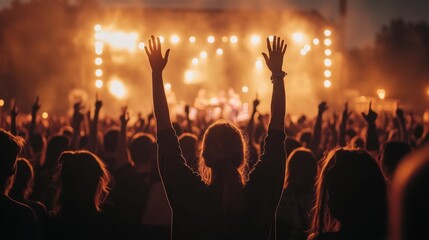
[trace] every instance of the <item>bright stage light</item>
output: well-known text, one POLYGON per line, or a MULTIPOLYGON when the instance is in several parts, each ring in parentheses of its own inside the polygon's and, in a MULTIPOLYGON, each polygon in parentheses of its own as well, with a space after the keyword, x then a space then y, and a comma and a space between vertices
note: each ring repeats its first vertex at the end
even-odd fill
POLYGON ((313 41, 314 46, 315 45, 319 45, 320 41, 318 38, 314 38, 313 41))
POLYGON ((311 46, 308 44, 307 43, 304 47, 305 51, 307 51, 307 52, 311 50, 311 46))
POLYGON ((227 36, 223 36, 221 40, 223 41, 221 42, 227 43, 229 39, 227 36))
POLYGON ((144 42, 140 42, 138 45, 139 49, 143 50, 145 46, 145 43, 144 42))
POLYGON ((304 48, 300 50, 301 57, 302 56, 303 56, 307 54, 307 52, 304 48))
POLYGON ((126 96, 127 92, 127 90, 125 86, 122 81, 115 79, 116 80, 111 80, 109 83, 109 91, 114 97, 118 99, 122 99, 126 96))
POLYGON ((236 43, 238 42, 238 37, 234 35, 230 37, 230 42, 235 44, 236 43))
POLYGON ((161 35, 157 38, 159 38, 161 43, 164 43, 165 41, 165 40, 164 36, 161 35))
POLYGON ((98 32, 101 31, 102 28, 100 24, 96 24, 94 27, 94 31, 98 32))
POLYGON ((164 86, 165 90, 171 90, 171 84, 169 83, 165 83, 164 86))
POLYGON ((255 63, 255 65, 256 69, 260 70, 264 67, 263 66, 262 60, 258 59, 255 63))
POLYGON ((215 40, 214 36, 210 36, 207 38, 207 42, 210 43, 214 43, 215 41, 215 40))
POLYGON ((330 49, 326 49, 325 51, 325 55, 328 56, 329 56, 333 53, 332 52, 330 49))
POLYGON ((324 81, 324 87, 327 88, 331 87, 331 81, 327 79, 327 80, 324 81))
POLYGON ((175 44, 179 43, 180 39, 177 35, 173 35, 171 38, 171 42, 174 44, 175 44))
POLYGON ((42 114, 42 118, 45 119, 49 118, 47 117, 49 116, 47 112, 43 112, 42 114))
POLYGON ((200 57, 204 59, 207 58, 207 52, 206 51, 202 51, 200 54, 200 57))
POLYGON ((99 79, 95 81, 95 85, 97 89, 98 88, 99 89, 103 87, 103 81, 99 79))
POLYGON ((223 49, 219 48, 216 50, 216 54, 220 56, 221 55, 223 54, 223 49))
POLYGON ((246 93, 250 90, 249 89, 247 86, 243 86, 242 88, 242 92, 245 93, 246 93))
POLYGON ((324 32, 324 34, 326 37, 330 37, 332 33, 330 30, 326 29, 324 32))
POLYGON ((199 62, 198 58, 193 58, 192 60, 192 64, 195 65, 197 65, 199 62))
POLYGON ((98 77, 101 77, 103 73, 104 72, 100 69, 98 69, 95 71, 95 75, 98 77))
POLYGON ((326 67, 330 67, 332 64, 332 60, 328 58, 327 57, 324 61, 324 63, 326 67))
POLYGON ((102 63, 102 58, 100 57, 95 58, 95 61, 94 61, 96 65, 101 65, 102 63))
POLYGON ((256 45, 257 44, 260 42, 260 36, 256 35, 252 35, 251 38, 251 42, 256 45))
POLYGON ((191 43, 195 43, 196 42, 196 38, 194 36, 190 36, 192 37, 189 37, 189 42, 191 43))
POLYGON ((195 77, 196 75, 194 71, 189 70, 188 69, 185 73, 184 77, 186 78, 184 79, 186 84, 190 84, 194 82, 195 81, 195 77))
POLYGON ((101 55, 103 52, 103 50, 101 49, 96 49, 95 52, 97 55, 101 55))
POLYGON ((331 39, 328 38, 324 40, 324 44, 327 46, 330 46, 332 43, 331 39))
POLYGON ((385 99, 386 93, 384 89, 377 89, 377 94, 380 100, 381 98, 381 100, 385 99))
POLYGON ((268 40, 272 42, 274 40, 274 36, 273 35, 269 35, 268 39, 270 39, 268 40))
POLYGON ((5 102, 4 101, 3 99, 0 99, 0 107, 3 107, 5 102))
POLYGON ((332 74, 330 70, 325 70, 324 72, 324 76, 328 78, 332 76, 332 74))
POLYGON ((299 32, 294 32, 292 36, 294 41, 298 43, 302 42, 304 40, 304 36, 303 34, 299 32))

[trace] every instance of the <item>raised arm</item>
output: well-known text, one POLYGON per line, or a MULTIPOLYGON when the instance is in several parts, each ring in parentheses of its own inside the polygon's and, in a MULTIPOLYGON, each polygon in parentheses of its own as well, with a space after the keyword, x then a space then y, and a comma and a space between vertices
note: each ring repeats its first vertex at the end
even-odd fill
POLYGON ((16 118, 18 114, 18 110, 16 104, 16 102, 14 102, 14 104, 10 112, 11 122, 10 128, 11 134, 15 135, 16 137, 17 133, 16 118))
POLYGON ((39 98, 37 95, 35 103, 32 105, 31 120, 29 131, 29 136, 30 138, 34 136, 36 127, 37 113, 41 106, 39 103, 39 98))
POLYGON ((351 114, 348 109, 348 102, 346 102, 344 106, 344 109, 342 114, 342 118, 340 126, 340 130, 339 141, 340 147, 345 147, 346 145, 346 130, 347 122, 351 114))
POLYGON ((256 98, 253 101, 253 107, 251 115, 248 123, 247 126, 246 130, 249 138, 249 142, 252 144, 256 142, 254 138, 254 117, 257 111, 257 107, 259 106, 260 102, 257 95, 256 94, 256 98))
POLYGON ((80 141, 81 128, 81 124, 84 119, 84 116, 81 112, 80 114, 81 106, 81 102, 78 102, 73 105, 74 110, 72 118, 72 123, 73 133, 70 145, 70 148, 73 150, 77 150, 79 149, 80 141))
POLYGON ((408 131, 406 126, 406 122, 403 109, 399 108, 399 102, 397 105, 396 114, 399 124, 400 140, 405 142, 409 143, 409 136, 408 131))
POLYGON ((116 169, 120 169, 122 167, 127 164, 130 164, 130 159, 129 152, 127 146, 127 141, 126 137, 127 129, 127 124, 129 120, 129 114, 127 110, 127 107, 124 107, 122 113, 120 117, 120 122, 121 126, 120 127, 120 131, 118 139, 118 143, 116 153, 116 160, 115 167, 116 169))
POLYGON ((277 130, 283 132, 285 131, 285 120, 286 102, 285 93, 284 78, 286 75, 282 68, 283 66, 283 59, 287 48, 287 44, 282 40, 278 37, 274 36, 272 43, 270 41, 268 37, 267 40, 268 56, 266 53, 262 53, 265 60, 267 66, 272 73, 271 80, 273 84, 273 89, 271 101, 271 116, 269 125, 269 129, 277 130))
POLYGON ((321 142, 322 134, 322 126, 323 114, 328 108, 327 103, 323 101, 318 106, 318 113, 315 125, 313 131, 312 138, 310 146, 310 150, 311 149, 313 153, 317 155, 319 151, 319 146, 321 142))
POLYGON ((90 128, 88 142, 88 150, 93 152, 95 154, 98 146, 98 137, 97 139, 98 129, 99 114, 101 107, 102 109, 103 102, 98 98, 98 94, 96 94, 95 109, 94 116, 92 120, 89 117, 90 123, 90 128))
POLYGON ((165 67, 167 63, 170 49, 167 50, 163 58, 161 48, 161 43, 159 37, 155 40, 155 36, 151 36, 151 40, 149 40, 149 44, 145 48, 146 53, 149 59, 150 65, 152 69, 152 84, 154 109, 154 113, 156 118, 157 128, 157 132, 167 129, 172 128, 169 112, 168 105, 165 93, 162 74, 165 67))
POLYGON ((377 133, 376 124, 375 122, 377 118, 377 113, 373 111, 371 107, 372 103, 370 101, 369 105, 369 109, 367 114, 363 113, 362 114, 367 123, 367 133, 366 146, 366 150, 371 151, 379 151, 379 143, 377 133))

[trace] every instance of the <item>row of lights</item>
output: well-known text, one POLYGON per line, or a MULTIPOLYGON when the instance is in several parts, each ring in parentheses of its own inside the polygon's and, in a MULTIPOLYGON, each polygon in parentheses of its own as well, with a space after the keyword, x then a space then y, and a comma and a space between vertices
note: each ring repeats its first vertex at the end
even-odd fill
POLYGON ((324 80, 323 84, 325 88, 330 88, 332 84, 331 80, 330 79, 332 76, 331 68, 332 66, 332 59, 329 57, 332 55, 332 51, 329 47, 331 46, 332 42, 332 41, 330 38, 332 34, 331 30, 327 29, 325 30, 324 31, 324 35, 325 37, 324 42, 323 40, 325 46, 324 53, 325 54, 324 63, 325 68, 324 73, 325 80, 324 80))

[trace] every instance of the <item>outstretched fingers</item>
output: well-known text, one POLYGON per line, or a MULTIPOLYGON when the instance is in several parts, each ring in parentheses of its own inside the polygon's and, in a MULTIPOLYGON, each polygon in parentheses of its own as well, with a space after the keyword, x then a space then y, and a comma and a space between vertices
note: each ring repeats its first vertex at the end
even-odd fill
POLYGON ((266 42, 267 40, 267 48, 269 53, 273 52, 272 51, 270 39, 267 37, 266 42))

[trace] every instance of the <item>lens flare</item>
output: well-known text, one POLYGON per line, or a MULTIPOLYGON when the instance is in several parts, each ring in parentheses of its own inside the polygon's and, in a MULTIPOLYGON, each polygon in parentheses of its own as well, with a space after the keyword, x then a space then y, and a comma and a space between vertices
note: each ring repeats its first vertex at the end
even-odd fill
POLYGON ((122 99, 126 97, 127 91, 127 90, 123 82, 119 80, 115 79, 109 82, 109 91, 114 97, 118 99, 122 99))

